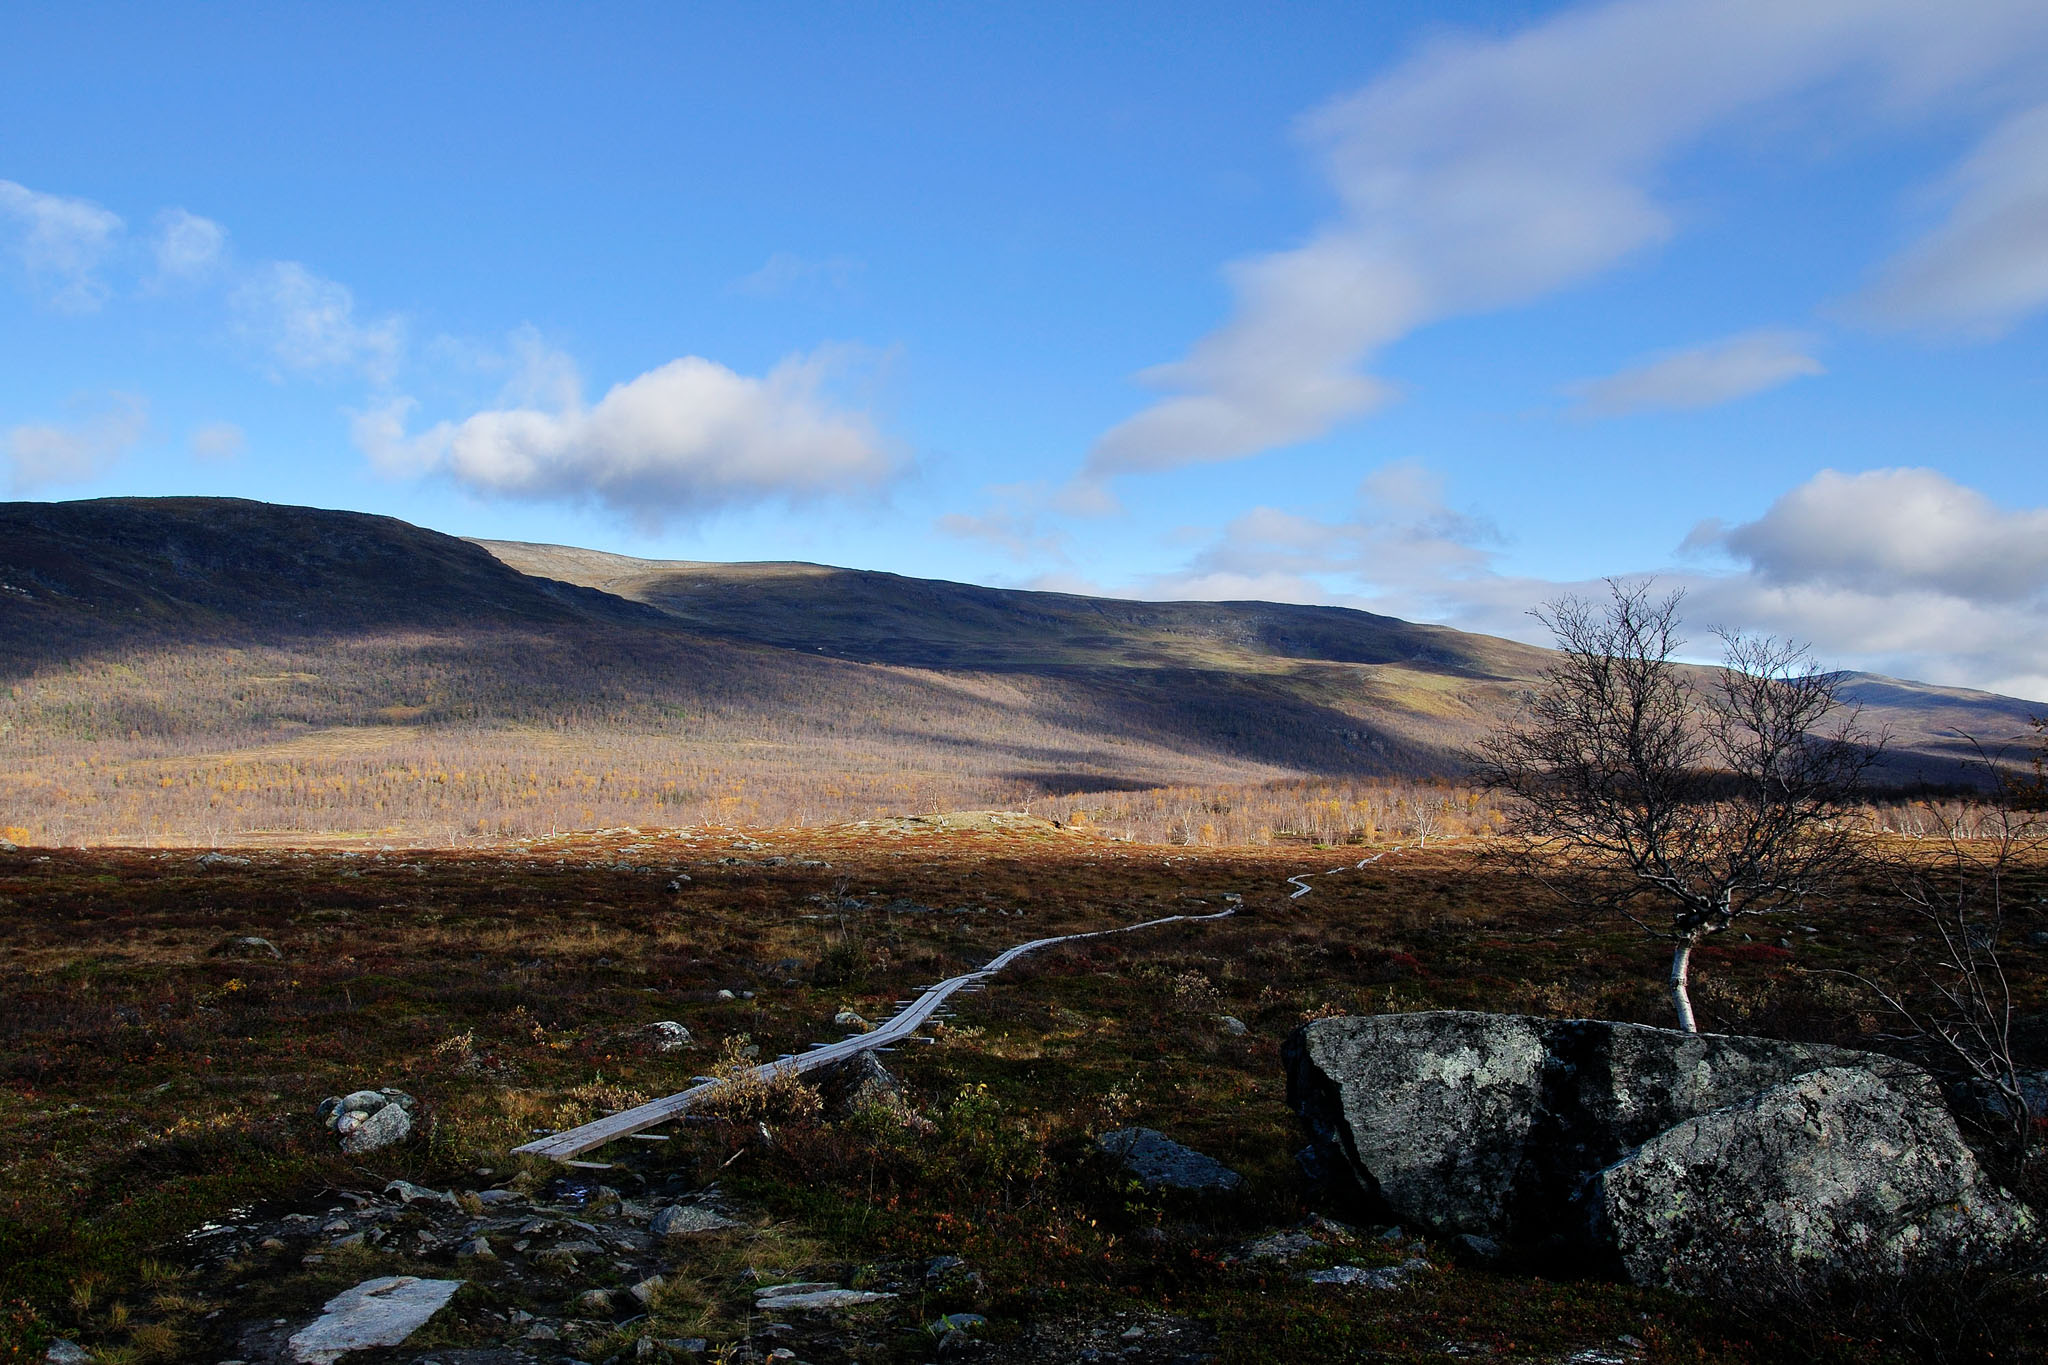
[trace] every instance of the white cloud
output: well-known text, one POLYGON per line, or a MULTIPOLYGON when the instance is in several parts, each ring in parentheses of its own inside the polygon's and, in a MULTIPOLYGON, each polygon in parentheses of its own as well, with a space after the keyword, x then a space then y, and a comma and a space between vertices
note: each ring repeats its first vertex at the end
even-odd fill
POLYGON ((219 223, 180 208, 163 210, 157 217, 157 234, 153 245, 157 279, 160 284, 191 283, 206 279, 222 266, 226 252, 226 231, 219 223))
POLYGON ((111 291, 98 272, 117 244, 125 225, 119 216, 89 201, 35 191, 9 180, 0 180, 0 219, 11 220, 16 230, 15 255, 32 283, 55 307, 72 312, 91 312, 105 301, 111 291))
POLYGON ((821 301, 851 293, 865 269, 865 262, 846 256, 809 258, 787 251, 776 251, 756 270, 734 281, 731 286, 733 292, 760 298, 796 298, 812 301, 821 301))
MULTIPOLYGON (((595 500, 638 521, 654 523, 671 514, 690 515, 737 503, 851 492, 877 487, 895 472, 896 462, 865 414, 836 405, 825 390, 846 357, 842 352, 790 357, 761 378, 745 376, 705 358, 683 357, 615 386, 591 406, 572 391, 553 407, 527 405, 489 410, 409 436, 404 431, 413 402, 403 398, 356 416, 356 441, 383 469, 400 474, 439 470, 479 493, 537 500, 595 500)), ((539 360, 559 385, 560 362, 539 360)))
POLYGON ((231 422, 216 422, 199 427, 189 435, 188 444, 193 454, 200 459, 212 461, 227 461, 238 457, 246 448, 246 435, 241 427, 231 422))
POLYGON ((2048 104, 2011 117, 1995 129, 1952 176, 1948 188, 1954 202, 1946 221, 1888 265, 1861 301, 1862 311, 1878 322, 1901 328, 1985 337, 1997 336, 2048 305, 2048 104))
POLYGON ((1711 524, 1695 531, 1688 545, 1711 543, 1746 562, 1759 578, 1770 584, 1848 588, 1879 595, 1925 591, 1986 604, 2023 601, 2048 592, 2048 509, 2009 511, 1930 468, 1902 468, 1847 474, 1827 469, 1781 497, 1758 520, 1728 529, 1711 524))
POLYGON ((316 274, 297 262, 277 261, 248 268, 230 294, 229 303, 238 331, 284 369, 310 373, 356 370, 378 383, 390 380, 403 354, 405 341, 404 321, 396 316, 367 320, 357 318, 354 296, 346 286, 316 274))
POLYGON ((5 454, 12 491, 20 495, 55 485, 82 483, 98 475, 141 440, 148 426, 148 404, 142 397, 115 392, 96 404, 81 405, 83 410, 69 423, 22 424, 9 430, 0 439, 0 452, 5 454))
POLYGON ((1299 247, 1234 263, 1226 272, 1237 302, 1232 318, 1178 361, 1139 376, 1170 395, 1104 434, 1089 455, 1089 478, 1230 458, 1317 436, 1387 400, 1388 385, 1362 371, 1382 349, 1421 326, 1453 316, 1517 305, 1591 277, 1673 232, 1672 217, 1651 192, 1658 173, 1673 158, 1737 117, 1821 88, 1846 89, 1891 113, 1954 92, 1980 97, 1992 72, 2032 61, 2048 46, 2048 11, 2035 0, 1800 0, 1629 0, 1573 9, 1506 39, 1443 42, 1305 120, 1303 132, 1320 153, 1342 212, 1299 247))
POLYGON ((1815 339, 1799 332, 1764 328, 1700 346, 1668 352, 1604 378, 1586 382, 1573 389, 1579 400, 1575 410, 1586 416, 1603 417, 1658 410, 1689 410, 1714 406, 1776 388, 1795 379, 1825 373, 1824 366, 1810 354, 1815 339))
MULTIPOLYGON (((1779 634, 1811 642, 1819 658, 1831 665, 2048 701, 2048 508, 2006 508, 1930 469, 1891 469, 1851 475, 1827 470, 1784 494, 1757 520, 1737 526, 1703 522, 1686 546, 1729 556, 1727 568, 1614 565, 1621 576, 1655 575, 1661 586, 1687 590, 1686 615, 1701 638, 1711 626, 1779 634)), ((1269 506, 1251 509, 1208 537, 1179 569, 1118 588, 1125 595, 1159 599, 1252 599, 1339 605, 1547 644, 1549 636, 1527 611, 1566 592, 1600 596, 1600 583, 1547 580, 1501 572, 1497 535, 1486 521, 1451 512, 1426 469, 1406 463, 1378 471, 1363 484, 1357 511, 1328 521, 1269 506)))

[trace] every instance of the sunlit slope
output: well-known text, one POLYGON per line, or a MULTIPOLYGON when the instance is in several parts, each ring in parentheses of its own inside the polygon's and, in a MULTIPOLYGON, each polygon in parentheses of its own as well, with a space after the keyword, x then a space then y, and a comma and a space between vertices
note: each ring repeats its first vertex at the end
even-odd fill
MULTIPOLYGON (((660 609, 699 633, 831 656, 933 669, 1061 678, 1093 698, 1104 723, 1115 723, 1118 695, 1161 713, 1175 710, 1219 736, 1239 735, 1261 707, 1304 707, 1358 717, 1358 726, 1335 726, 1327 758, 1333 771, 1376 752, 1388 771, 1455 771, 1460 748, 1518 706, 1518 694, 1537 683, 1550 652, 1511 641, 1346 609, 1254 602, 1145 602, 997 589, 801 563, 714 563, 648 560, 568 547, 479 541, 512 568, 610 592, 660 609)), ((1867 733, 1887 735, 1886 776, 1895 781, 1952 781, 1976 752, 1971 737, 1993 750, 2021 735, 2048 704, 1867 674, 1851 674, 1844 689, 1867 733)))

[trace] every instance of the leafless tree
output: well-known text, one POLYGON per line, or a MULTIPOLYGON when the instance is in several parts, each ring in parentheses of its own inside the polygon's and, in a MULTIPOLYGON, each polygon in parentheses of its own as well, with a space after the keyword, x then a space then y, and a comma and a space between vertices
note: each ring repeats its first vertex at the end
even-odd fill
POLYGON ((1674 944, 1669 986, 1680 1029, 1697 1031, 1687 983, 1694 948, 1743 917, 1783 909, 1802 901, 1855 861, 1862 840, 1845 818, 1884 741, 1859 730, 1856 709, 1840 703, 1840 675, 1820 669, 1806 648, 1783 640, 1722 633, 1723 665, 1700 671, 1677 662, 1680 592, 1653 599, 1649 584, 1610 580, 1608 603, 1565 596, 1532 613, 1554 633, 1558 655, 1521 717, 1490 734, 1479 749, 1481 778, 1511 798, 1507 829, 1520 864, 1577 905, 1613 909, 1674 944))

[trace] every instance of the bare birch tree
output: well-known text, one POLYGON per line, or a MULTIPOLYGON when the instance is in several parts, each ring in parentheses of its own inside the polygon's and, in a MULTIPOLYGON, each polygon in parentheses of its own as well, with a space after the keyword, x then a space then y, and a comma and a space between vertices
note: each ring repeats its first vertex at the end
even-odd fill
POLYGON ((1695 947, 1743 918, 1796 906, 1852 863, 1861 842, 1845 818, 1884 742, 1859 730, 1856 709, 1840 702, 1840 675, 1820 669, 1806 648, 1783 640, 1722 633, 1723 665, 1710 673, 1677 663, 1680 592, 1652 599, 1649 584, 1609 580, 1610 602, 1563 597, 1532 613, 1554 634, 1558 656, 1521 717, 1489 735, 1479 749, 1481 779, 1510 798, 1507 832, 1521 865, 1576 905, 1615 910, 1673 943, 1669 985, 1679 1028, 1697 1031, 1688 980, 1695 947))

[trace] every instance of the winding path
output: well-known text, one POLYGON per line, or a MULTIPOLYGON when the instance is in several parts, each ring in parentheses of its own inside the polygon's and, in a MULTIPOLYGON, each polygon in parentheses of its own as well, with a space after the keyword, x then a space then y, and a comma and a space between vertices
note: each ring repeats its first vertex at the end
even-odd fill
MULTIPOLYGON (((1235 914, 1236 906, 1207 915, 1174 915, 1116 928, 1032 940, 1008 949, 980 969, 941 981, 923 991, 899 1012, 869 1032, 853 1035, 834 1043, 821 1043, 804 1053, 781 1057, 756 1068, 754 1074, 764 1080, 784 1071, 800 1073, 846 1061, 859 1053, 900 1043, 914 1035, 949 998, 960 991, 981 984, 1026 954, 1057 944, 1129 932, 1172 923, 1221 919, 1235 914)), ((513 1151, 564 1162, 611 1142, 676 1119, 724 1082, 711 1079, 678 1093, 519 1146, 513 1151)), ((1324 872, 1296 874, 1285 879, 1294 889, 1288 899, 1297 900, 1311 891, 1307 878, 1363 869, 1391 853, 1406 851, 1403 845, 1324 872)))

